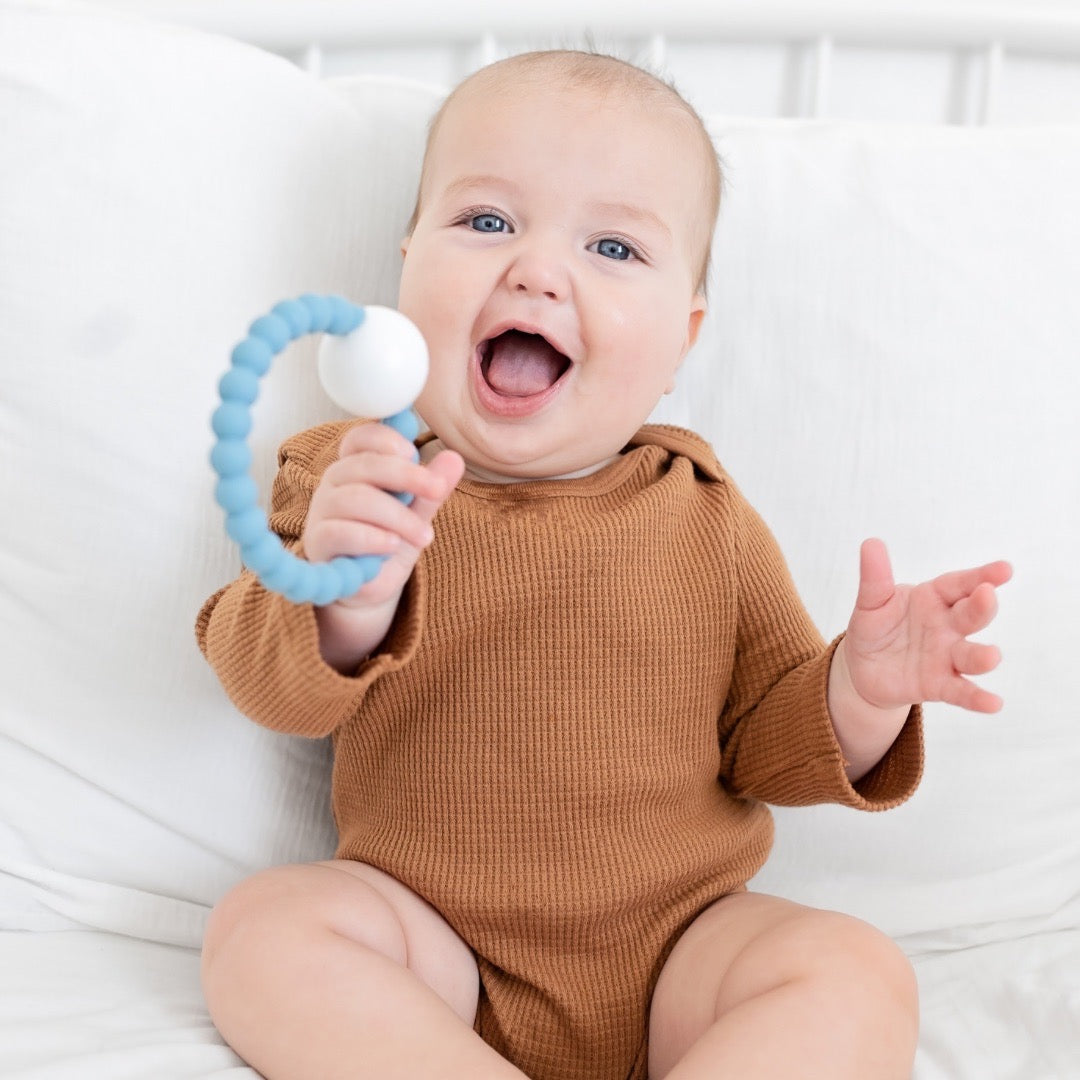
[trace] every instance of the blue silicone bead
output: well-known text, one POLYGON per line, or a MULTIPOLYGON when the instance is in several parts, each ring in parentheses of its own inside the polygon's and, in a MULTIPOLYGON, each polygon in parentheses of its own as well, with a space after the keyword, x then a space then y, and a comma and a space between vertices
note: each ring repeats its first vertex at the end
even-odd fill
MULTIPOLYGON (((232 367, 219 382, 220 404, 210 421, 218 439, 209 456, 219 478, 214 495, 226 513, 226 532, 239 545, 245 564, 258 575, 263 584, 295 603, 327 604, 351 595, 379 573, 386 557, 373 555, 354 558, 338 558, 324 564, 311 564, 290 554, 268 527, 267 516, 257 504, 257 487, 248 473, 253 457, 246 440, 252 426, 250 407, 258 397, 259 380, 269 369, 275 354, 297 336, 322 331, 343 335, 354 331, 365 319, 365 309, 340 296, 304 295, 294 300, 284 300, 251 324, 248 337, 235 346, 231 355, 232 367)), ((419 430, 418 419, 409 408, 384 421, 414 442, 419 430)), ((408 505, 413 496, 401 492, 398 497, 408 505)))
POLYGON ((345 332, 350 333, 364 323, 366 316, 366 310, 363 306, 352 303, 351 301, 345 300, 350 310, 350 318, 348 330, 345 332))
POLYGON ((257 488, 253 479, 246 475, 239 475, 221 478, 215 488, 215 498, 219 505, 229 514, 237 514, 256 505, 258 498, 257 488))
POLYGON ((308 334, 311 330, 311 315, 309 309, 298 300, 290 299, 278 303, 272 309, 272 313, 283 319, 288 324, 293 339, 308 334))
POLYGON ((236 439, 245 438, 250 433, 252 426, 252 420, 249 408, 241 404, 233 402, 225 402, 217 408, 212 416, 211 426, 216 435, 222 439, 236 439))
POLYGON ((356 557, 354 561, 361 570, 364 575, 365 582, 371 580, 379 573, 385 560, 385 556, 370 555, 356 557))
POLYGON ((412 409, 407 408, 396 414, 381 421, 393 428, 411 442, 415 440, 419 432, 419 421, 412 409))
POLYGON ((233 366, 219 381, 219 394, 224 402, 235 402, 247 405, 252 405, 258 396, 259 378, 249 367, 233 366))
POLYGON ((235 346, 231 354, 231 361, 234 366, 250 369, 255 375, 261 377, 269 370, 274 354, 267 342, 261 338, 249 336, 235 346))
POLYGON ((314 565, 317 573, 316 587, 310 601, 316 606, 325 606, 334 602, 341 596, 342 592, 343 581, 333 566, 327 562, 314 565))
POLYGON ((330 564, 336 570, 341 582, 341 598, 347 597, 352 595, 371 578, 365 571, 366 564, 357 558, 340 557, 332 560, 330 564))
POLYGON ((245 565, 257 574, 269 572, 281 562, 283 556, 287 555, 276 536, 268 531, 253 543, 241 546, 241 556, 245 565))
POLYGON ((362 310, 341 296, 331 294, 328 298, 331 309, 331 317, 326 329, 328 333, 342 335, 349 333, 361 324, 363 317, 362 310))
POLYGON ((284 594, 297 581, 304 563, 294 556, 283 550, 283 556, 275 567, 268 571, 259 574, 259 579, 266 588, 277 593, 284 594))
POLYGON ((291 586, 286 589, 283 594, 291 603, 305 603, 310 602, 316 591, 318 574, 314 565, 298 559, 298 571, 296 579, 291 586))
POLYGON ((311 332, 321 332, 326 330, 332 318, 332 308, 329 299, 321 295, 307 293, 299 297, 299 301, 307 307, 311 316, 311 332))
POLYGON ((210 457, 211 463, 218 475, 223 478, 241 475, 249 469, 252 463, 252 452, 244 439, 224 439, 217 442, 212 449, 210 457))
POLYGON ((238 513, 227 515, 225 525, 228 535, 242 547, 246 545, 252 545, 264 534, 268 532, 268 525, 266 517, 262 510, 257 507, 251 507, 238 513))
POLYGON ((288 322, 276 314, 267 314, 256 319, 249 329, 249 334, 254 337, 265 340, 275 354, 281 351, 292 339, 292 333, 288 322))

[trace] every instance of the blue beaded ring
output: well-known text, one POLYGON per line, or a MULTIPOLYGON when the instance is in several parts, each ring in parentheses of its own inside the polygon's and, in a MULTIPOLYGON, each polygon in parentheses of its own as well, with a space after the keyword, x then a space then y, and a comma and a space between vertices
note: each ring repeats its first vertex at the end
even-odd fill
MULTIPOLYGON (((352 595, 379 572, 386 556, 338 557, 326 563, 309 563, 286 550, 277 536, 270 530, 266 514, 259 508, 257 487, 249 472, 253 456, 246 440, 252 428, 251 407, 257 397, 260 378, 267 373, 274 357, 296 338, 320 332, 344 337, 363 324, 366 310, 340 296, 305 294, 294 300, 284 300, 253 322, 246 337, 231 352, 231 368, 218 383, 221 402, 210 422, 217 439, 209 458, 218 478, 214 497, 226 514, 226 532, 240 546, 243 562, 267 589, 280 593, 293 603, 312 603, 321 607, 352 595)), ((413 412, 408 407, 383 421, 413 442, 420 428, 413 412)), ((398 494, 405 503, 411 501, 411 495, 398 494)))

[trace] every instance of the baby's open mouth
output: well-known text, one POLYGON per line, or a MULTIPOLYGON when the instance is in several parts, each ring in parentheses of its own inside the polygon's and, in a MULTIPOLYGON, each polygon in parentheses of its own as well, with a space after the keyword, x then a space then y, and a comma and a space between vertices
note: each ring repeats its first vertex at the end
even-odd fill
POLYGON ((517 330, 509 330, 480 344, 481 371, 487 384, 498 394, 508 397, 523 398, 532 397, 549 389, 570 367, 571 361, 540 335, 517 330))

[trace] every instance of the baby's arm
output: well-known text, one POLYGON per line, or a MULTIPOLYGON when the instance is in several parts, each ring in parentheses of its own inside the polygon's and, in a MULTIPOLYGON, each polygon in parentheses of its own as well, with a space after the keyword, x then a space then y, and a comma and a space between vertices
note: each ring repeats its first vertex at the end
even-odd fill
MULTIPOLYGON (((295 604, 264 588, 251 570, 245 570, 237 579, 215 593, 202 606, 196 624, 196 641, 239 710, 271 730, 318 739, 331 733, 356 709, 372 680, 404 663, 417 643, 418 623, 408 612, 398 616, 394 609, 405 590, 399 585, 393 589, 382 617, 394 620, 387 628, 368 623, 368 640, 353 643, 354 649, 368 644, 379 653, 359 678, 360 652, 351 668, 342 656, 339 670, 324 662, 318 622, 320 609, 308 604, 295 604)), ((271 498, 270 525, 287 549, 301 556, 309 513, 323 474, 341 461, 341 448, 353 445, 347 433, 351 425, 333 423, 296 434, 282 446, 271 498)), ((373 538, 378 525, 365 536, 356 536, 355 516, 346 510, 346 538, 340 545, 315 533, 311 537, 318 553, 320 543, 330 541, 326 551, 375 554, 379 549, 373 538)), ((360 603, 368 596, 373 608, 389 598, 377 591, 388 583, 375 579, 348 600, 360 603)), ((435 467, 449 490, 457 480, 452 457, 435 467)), ((389 559, 381 570, 409 579, 410 574, 389 559)), ((409 584, 424 593, 423 576, 413 573, 409 584)), ((391 474, 399 489, 407 489, 410 483, 400 474, 391 474)), ((416 512, 432 517, 434 509, 421 503, 416 512)), ((344 623, 351 616, 362 621, 360 613, 345 613, 344 623)), ((406 563, 412 570, 418 551, 406 563)), ((316 509, 316 518, 329 516, 316 509)), ((419 468, 404 459, 409 469, 419 468)))
POLYGON ((1001 699, 971 682, 968 676, 987 674, 1001 662, 998 648, 966 640, 990 624, 997 612, 996 589, 1011 578, 1011 567, 1005 561, 947 574, 917 586, 895 586, 886 547, 876 539, 862 545, 859 593, 849 626, 833 657, 828 686, 828 710, 853 783, 868 773, 890 748, 905 723, 912 704, 939 700, 978 712, 996 712, 1001 706, 1001 699))
POLYGON ((430 521, 462 476, 464 465, 458 454, 444 450, 424 466, 414 462, 414 445, 386 424, 368 423, 350 428, 341 440, 337 460, 325 470, 314 493, 303 530, 302 543, 305 556, 312 561, 328 561, 338 556, 387 555, 380 572, 350 597, 316 610, 320 651, 325 662, 342 673, 351 673, 383 640, 393 620, 403 589, 422 550, 434 538, 430 521), (393 492, 407 492, 414 498, 408 507, 393 492))

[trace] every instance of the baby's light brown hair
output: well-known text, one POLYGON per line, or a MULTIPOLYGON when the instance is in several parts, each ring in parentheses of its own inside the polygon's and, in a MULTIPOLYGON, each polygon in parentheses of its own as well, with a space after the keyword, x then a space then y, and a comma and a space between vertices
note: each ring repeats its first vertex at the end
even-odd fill
POLYGON ((699 114, 670 84, 639 66, 609 55, 575 50, 550 50, 519 54, 484 67, 465 79, 448 96, 430 123, 416 203, 407 227, 407 236, 412 234, 420 214, 430 154, 446 111, 464 91, 502 85, 544 85, 563 90, 567 88, 588 90, 605 96, 620 93, 651 107, 671 110, 673 122, 685 124, 691 147, 701 169, 701 196, 698 208, 687 213, 697 213, 698 263, 696 269, 696 291, 705 296, 710 264, 711 241, 719 210, 722 185, 721 168, 713 143, 699 114))

